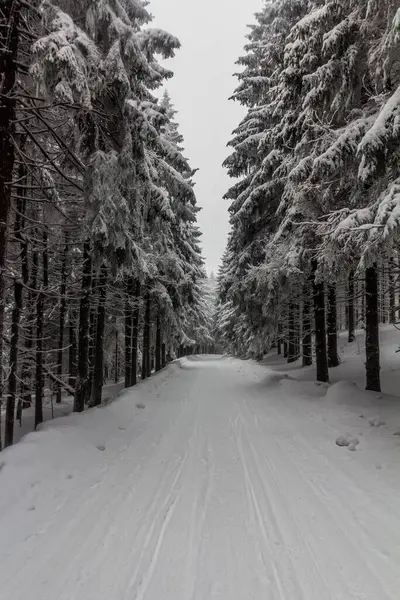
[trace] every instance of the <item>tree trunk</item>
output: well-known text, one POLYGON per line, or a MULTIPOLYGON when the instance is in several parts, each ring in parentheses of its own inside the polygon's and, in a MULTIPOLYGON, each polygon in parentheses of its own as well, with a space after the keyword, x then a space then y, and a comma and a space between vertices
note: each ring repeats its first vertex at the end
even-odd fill
POLYGON ((336 287, 332 285, 328 287, 328 304, 327 327, 328 358, 328 366, 331 368, 338 366, 340 362, 338 354, 337 325, 337 310, 336 287))
POLYGON ((94 361, 93 380, 93 390, 92 405, 97 406, 101 404, 102 396, 103 379, 104 357, 104 337, 105 325, 106 305, 107 283, 107 270, 105 265, 103 264, 100 270, 100 277, 98 282, 99 296, 97 315, 94 361))
MULTIPOLYGON (((6 284, 5 273, 7 250, 8 230, 11 201, 11 184, 13 176, 15 157, 16 103, 15 87, 17 75, 17 61, 19 38, 19 25, 21 10, 21 3, 8 1, 2 3, 2 20, 3 28, 0 34, 1 40, 0 64, 1 82, 0 121, 0 248, 0 410, 3 393, 3 374, 1 357, 3 356, 3 335, 5 308, 6 284)), ((0 450, 1 448, 1 433, 0 435, 0 450)))
POLYGON ((84 242, 83 256, 82 285, 79 318, 79 335, 77 380, 75 389, 74 404, 73 412, 82 412, 84 409, 87 395, 89 370, 89 340, 90 330, 89 326, 90 322, 90 299, 92 276, 92 261, 90 247, 90 241, 84 242))
POLYGON ((354 301, 355 293, 354 276, 354 272, 350 272, 348 282, 348 342, 351 343, 355 341, 355 312, 354 301))
POLYGON ((44 298, 43 291, 39 289, 37 299, 36 326, 36 373, 35 396, 35 429, 39 424, 43 422, 43 392, 44 376, 43 361, 44 357, 43 350, 44 345, 43 342, 43 324, 44 302, 44 298))
POLYGON ((74 308, 70 307, 69 312, 69 323, 68 327, 69 333, 69 365, 68 369, 69 373, 69 383, 70 387, 75 388, 76 384, 77 370, 77 351, 76 328, 76 313, 74 308))
POLYGON ((289 325, 288 340, 288 353, 287 362, 292 363, 296 361, 296 327, 295 323, 296 311, 296 306, 292 303, 289 308, 289 317, 288 321, 289 325))
POLYGON ((142 380, 151 375, 151 359, 150 338, 150 318, 151 306, 150 295, 148 291, 145 300, 145 311, 143 331, 142 363, 142 380))
POLYGON ((280 321, 278 322, 277 339, 277 354, 280 355, 282 354, 282 325, 280 321))
POLYGON ((166 344, 164 343, 162 343, 161 356, 162 364, 162 368, 165 368, 166 366, 166 344))
POLYGON ((390 323, 394 324, 396 321, 396 307, 395 286, 395 278, 394 274, 395 268, 395 263, 393 257, 391 257, 389 263, 389 315, 390 323))
MULTIPOLYGON (((26 191, 26 185, 18 185, 16 188, 17 193, 20 197, 16 199, 16 209, 14 229, 15 238, 19 240, 21 253, 21 268, 22 282, 25 286, 29 286, 29 274, 28 251, 28 247, 26 239, 23 233, 25 225, 25 219, 26 203, 25 199, 26 191)), ((26 390, 22 374, 24 367, 24 362, 26 365, 26 357, 22 356, 23 359, 20 377, 21 385, 16 412, 18 422, 22 425, 23 396, 26 390)), ((24 183, 26 179, 26 173, 27 169, 25 164, 21 161, 18 171, 18 183, 24 183)), ((15 386, 14 397, 16 396, 18 387, 17 382, 17 370, 15 373, 15 386)), ((21 142, 21 148, 24 149, 26 140, 26 135, 21 142)), ((23 303, 22 288, 21 290, 21 312, 23 303)), ((16 284, 14 281, 14 292, 16 292, 16 284)), ((11 349, 10 352, 10 363, 13 364, 11 360, 11 349)), ((17 338, 19 338, 19 326, 18 333, 17 338)), ((17 347, 17 354, 20 352, 17 347)), ((16 361, 18 360, 18 356, 16 356, 16 361)))
POLYGON ((380 381, 380 354, 379 341, 378 286, 378 280, 377 265, 376 264, 366 269, 365 278, 365 292, 366 314, 366 389, 381 392, 380 381))
MULTIPOLYGON (((66 231, 65 236, 65 244, 61 268, 61 278, 60 293, 61 299, 60 303, 59 326, 59 332, 58 364, 57 374, 60 381, 62 380, 63 372, 63 356, 64 334, 66 310, 66 290, 67 268, 68 244, 68 234, 66 231)), ((57 388, 56 402, 61 404, 62 388, 58 383, 57 388)))
POLYGON ((146 317, 147 333, 146 337, 147 339, 146 348, 147 356, 146 360, 147 368, 147 377, 151 377, 153 362, 153 356, 151 344, 151 304, 150 293, 147 298, 146 309, 146 317))
POLYGON ((119 376, 119 335, 117 327, 117 320, 115 320, 115 328, 116 326, 115 335, 115 361, 114 382, 118 384, 119 376))
POLYGON ((132 326, 132 339, 131 362, 131 386, 135 386, 137 383, 138 350, 139 325, 140 309, 140 303, 141 285, 138 279, 136 283, 135 296, 135 304, 133 309, 132 326))
POLYGON ((317 380, 323 382, 328 382, 329 380, 328 364, 326 346, 326 335, 325 312, 325 302, 324 283, 316 280, 316 273, 317 267, 316 263, 313 263, 313 289, 314 303, 315 325, 315 336, 316 358, 316 368, 317 380))
POLYGON ((156 339, 155 362, 155 371, 157 372, 161 370, 162 366, 162 345, 161 330, 161 326, 159 314, 157 314, 156 329, 156 339))
POLYGON ((20 319, 22 308, 22 280, 16 279, 14 283, 14 295, 15 299, 12 314, 10 350, 10 370, 8 386, 8 394, 6 404, 5 429, 5 437, 4 446, 7 447, 13 444, 14 421, 18 374, 17 372, 18 364, 18 347, 20 319))
POLYGON ((94 373, 95 351, 96 332, 98 304, 99 303, 98 292, 98 278, 93 276, 92 281, 90 300, 89 332, 88 370, 88 380, 85 401, 86 404, 90 404, 92 399, 93 381, 94 373))
POLYGON ((125 316, 125 388, 130 387, 131 383, 132 350, 132 334, 133 316, 132 303, 134 291, 134 281, 132 277, 130 277, 127 282, 126 289, 125 316))
POLYGON ((309 287, 306 283, 303 288, 303 313, 302 317, 303 322, 302 327, 302 352, 303 356, 302 363, 304 367, 312 365, 312 334, 311 327, 312 329, 311 316, 311 302, 310 291, 309 287))

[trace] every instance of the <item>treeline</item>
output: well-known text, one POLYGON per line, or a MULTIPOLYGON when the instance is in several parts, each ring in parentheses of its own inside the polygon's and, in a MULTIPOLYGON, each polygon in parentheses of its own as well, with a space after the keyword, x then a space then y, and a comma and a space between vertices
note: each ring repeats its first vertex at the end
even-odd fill
POLYGON ((398 242, 400 218, 400 8, 397 0, 311 0, 267 0, 250 31, 244 57, 240 58, 239 86, 232 98, 246 107, 246 115, 235 131, 230 144, 233 150, 225 163, 230 176, 238 179, 225 196, 230 200, 231 231, 219 276, 219 297, 216 321, 219 341, 232 352, 259 358, 275 343, 291 362, 303 356, 303 365, 310 365, 315 355, 318 381, 329 381, 329 368, 338 365, 337 334, 340 325, 349 328, 349 341, 353 341, 355 328, 361 324, 366 330, 366 389, 380 390, 379 321, 396 321, 398 306, 398 242))
POLYGON ((22 419, 23 409, 35 403, 35 427, 43 420, 43 400, 52 395, 60 403, 63 393, 74 395, 74 411, 100 404, 104 380, 124 378, 125 386, 135 385, 139 373, 143 379, 177 355, 212 344, 209 329, 210 312, 204 297, 205 273, 201 255, 192 170, 183 154, 182 141, 168 94, 160 102, 153 93, 172 75, 157 59, 172 57, 180 42, 164 31, 149 28, 150 16, 142 0, 123 0, 117 3, 97 0, 45 2, 3 1, 0 16, 0 65, 1 81, 0 118, 0 247, 1 413, 4 419, 4 446, 12 445, 15 419, 22 419))

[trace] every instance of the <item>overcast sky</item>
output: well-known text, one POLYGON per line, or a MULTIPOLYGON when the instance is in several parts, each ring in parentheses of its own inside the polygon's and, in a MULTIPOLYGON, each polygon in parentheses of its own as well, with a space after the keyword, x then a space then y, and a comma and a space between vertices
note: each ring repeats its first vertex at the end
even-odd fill
POLYGON ((201 169, 196 177, 196 191, 199 204, 202 208, 199 218, 199 223, 203 233, 203 248, 208 272, 217 270, 225 245, 228 229, 228 202, 222 199, 231 182, 221 165, 230 151, 225 147, 244 112, 238 104, 228 100, 236 86, 236 79, 232 77, 236 69, 235 62, 242 52, 245 43, 246 25, 254 22, 253 14, 262 6, 262 0, 174 0, 150 0, 150 11, 155 17, 152 26, 163 28, 178 37, 182 46, 175 59, 168 61, 168 65, 175 73, 175 77, 167 83, 167 88, 179 113, 178 118, 182 134, 185 138, 185 154, 193 168, 201 169))

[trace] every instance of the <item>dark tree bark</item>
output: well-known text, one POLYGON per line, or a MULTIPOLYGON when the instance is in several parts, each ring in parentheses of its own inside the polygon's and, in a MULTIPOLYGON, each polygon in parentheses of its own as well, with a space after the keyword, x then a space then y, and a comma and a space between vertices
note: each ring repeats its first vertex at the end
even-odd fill
POLYGON ((282 333, 282 326, 281 322, 278 323, 277 340, 277 354, 280 355, 282 354, 282 337, 281 339, 282 333))
POLYGON ((327 327, 328 360, 328 366, 332 368, 337 366, 341 363, 338 355, 337 322, 337 310, 336 287, 331 284, 328 288, 328 304, 327 327))
MULTIPOLYGON (((16 201, 16 209, 14 229, 15 238, 19 240, 21 252, 21 269, 22 281, 25 286, 29 286, 29 274, 28 247, 26 239, 23 233, 25 225, 25 219, 26 203, 25 199, 26 185, 16 186, 18 197, 16 201)), ((23 396, 26 391, 25 383, 23 375, 24 365, 27 365, 27 358, 23 356, 21 375, 21 391, 19 395, 17 409, 17 419, 22 426, 22 422, 23 396)), ((24 183, 26 179, 26 174, 27 170, 25 164, 21 161, 18 171, 18 182, 24 183)), ((26 135, 21 142, 21 148, 25 148, 26 135)), ((15 388, 14 397, 17 392, 17 379, 15 379, 15 388)), ((22 289, 21 291, 21 312, 23 302, 22 289)), ((17 370, 14 375, 17 377, 17 370)), ((15 291, 15 282, 14 289, 15 291)))
POLYGON ((353 271, 349 273, 348 286, 348 305, 347 309, 348 327, 348 342, 351 343, 355 340, 355 313, 354 302, 355 294, 354 275, 353 271))
POLYGON ((286 358, 288 357, 288 344, 286 340, 283 343, 283 357, 286 358))
POLYGON ((296 306, 292 303, 289 308, 289 316, 288 323, 289 321, 288 344, 288 353, 287 362, 291 363, 295 362, 297 358, 296 355, 296 326, 295 322, 296 316, 296 306))
POLYGON ((82 412, 84 409, 87 395, 89 370, 89 342, 90 300, 92 276, 92 261, 90 249, 90 241, 84 242, 83 258, 82 281, 82 295, 80 303, 79 320, 78 368, 74 400, 74 412, 82 412))
MULTIPOLYGON (((66 309, 67 305, 66 300, 67 262, 68 254, 68 234, 66 231, 65 236, 65 245, 62 259, 60 293, 61 298, 60 303, 59 326, 59 331, 57 369, 57 374, 60 381, 62 380, 63 372, 63 358, 64 334, 66 314, 66 309)), ((62 388, 58 383, 57 388, 56 402, 61 404, 62 388)))
POLYGON ((35 248, 32 252, 30 289, 28 295, 28 302, 29 306, 27 320, 27 332, 25 338, 25 354, 23 363, 21 376, 22 382, 22 404, 24 408, 30 407, 32 402, 33 380, 33 370, 32 366, 33 360, 33 354, 35 330, 35 304, 37 300, 37 295, 38 259, 38 253, 35 248))
POLYGON ((99 298, 98 297, 98 281, 97 277, 93 277, 91 290, 90 301, 89 333, 88 371, 88 381, 85 400, 86 405, 91 403, 93 387, 95 352, 95 347, 97 320, 97 314, 99 298))
POLYGON ((44 296, 43 291, 39 289, 37 299, 36 326, 36 373, 35 396, 35 428, 41 423, 43 422, 43 394, 44 374, 43 363, 44 357, 43 350, 44 346, 43 341, 43 326, 44 304, 44 296))
POLYGON ((394 324, 396 321, 396 309, 395 288, 395 277, 394 273, 395 269, 395 265, 393 257, 391 257, 389 263, 389 317, 390 323, 394 324))
MULTIPOLYGON (((0 179, 0 357, 3 357, 3 335, 6 286, 5 271, 7 251, 8 229, 11 201, 11 187, 15 158, 15 149, 14 144, 16 125, 16 96, 14 92, 17 76, 17 60, 19 40, 19 25, 21 13, 21 3, 8 1, 2 3, 2 18, 3 28, 0 33, 1 42, 0 63, 1 80, 0 85, 0 179)), ((0 363, 0 408, 3 395, 3 377, 2 366, 0 363)), ((0 450, 1 448, 1 433, 0 435, 0 450)))
POLYGON ((119 376, 119 335, 117 327, 117 321, 115 318, 115 328, 116 326, 115 335, 115 361, 114 382, 118 384, 119 376))
POLYGON ((323 382, 329 382, 329 377, 326 344, 325 304, 324 282, 317 281, 316 276, 317 265, 313 262, 313 288, 314 304, 315 326, 315 337, 316 359, 316 368, 317 380, 323 382))
POLYGON ((305 284, 303 288, 303 309, 302 322, 302 356, 303 354, 302 362, 303 366, 312 366, 312 334, 311 327, 312 329, 311 316, 311 298, 309 285, 305 284))
POLYGON ((69 310, 69 323, 68 327, 69 335, 69 368, 68 366, 69 374, 69 383, 70 387, 75 388, 76 384, 77 370, 77 350, 76 327, 76 313, 75 309, 71 307, 69 310))
POLYGON ((161 370, 162 364, 162 347, 161 326, 159 314, 157 314, 156 327, 156 339, 155 362, 155 371, 157 372, 161 370))
POLYGON ((145 311, 143 331, 142 363, 142 380, 151 375, 151 359, 150 336, 150 322, 151 304, 150 295, 147 291, 145 299, 145 311))
POLYGON ((132 352, 132 336, 133 314, 132 304, 134 292, 134 281, 132 277, 130 277, 127 282, 126 289, 125 316, 125 388, 130 387, 131 383, 132 352))
POLYGON ((146 307, 146 338, 147 340, 146 345, 147 359, 146 357, 147 371, 147 377, 151 377, 153 362, 153 356, 151 342, 151 304, 150 293, 147 298, 146 307))
POLYGON ((99 298, 97 314, 94 363, 93 380, 93 392, 92 405, 97 406, 101 404, 102 396, 103 379, 104 357, 104 340, 106 305, 107 281, 107 267, 103 264, 100 270, 100 277, 98 282, 99 298))
POLYGON ((20 319, 22 308, 22 282, 19 278, 14 281, 14 306, 12 314, 10 350, 10 370, 8 386, 8 394, 6 404, 5 431, 5 438, 4 445, 7 447, 13 444, 15 404, 16 402, 17 384, 18 354, 19 329, 20 327, 20 319))
POLYGON ((135 304, 133 308, 132 323, 132 339, 131 362, 131 386, 135 386, 137 383, 138 352, 139 325, 140 309, 140 303, 141 285, 139 280, 137 280, 134 294, 135 300, 135 304))
POLYGON ((366 389, 381 392, 380 379, 380 359, 379 336, 379 322, 378 289, 378 276, 377 265, 376 264, 366 269, 365 278, 365 293, 366 315, 366 389))
POLYGON ((164 343, 162 343, 161 354, 162 368, 165 368, 166 366, 166 344, 164 343))

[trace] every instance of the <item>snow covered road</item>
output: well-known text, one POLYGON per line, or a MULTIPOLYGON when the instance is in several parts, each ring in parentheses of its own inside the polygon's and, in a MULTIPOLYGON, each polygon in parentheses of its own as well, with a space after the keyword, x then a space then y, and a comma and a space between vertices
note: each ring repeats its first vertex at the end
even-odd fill
POLYGON ((337 424, 325 419, 327 413, 314 404, 319 400, 289 397, 290 388, 274 377, 267 377, 263 367, 231 359, 195 357, 147 382, 108 407, 59 420, 1 455, 4 465, 0 472, 0 597, 9 600, 211 600, 397 600, 400 596, 400 486, 392 471, 377 470, 361 450, 353 453, 336 447, 337 424))

